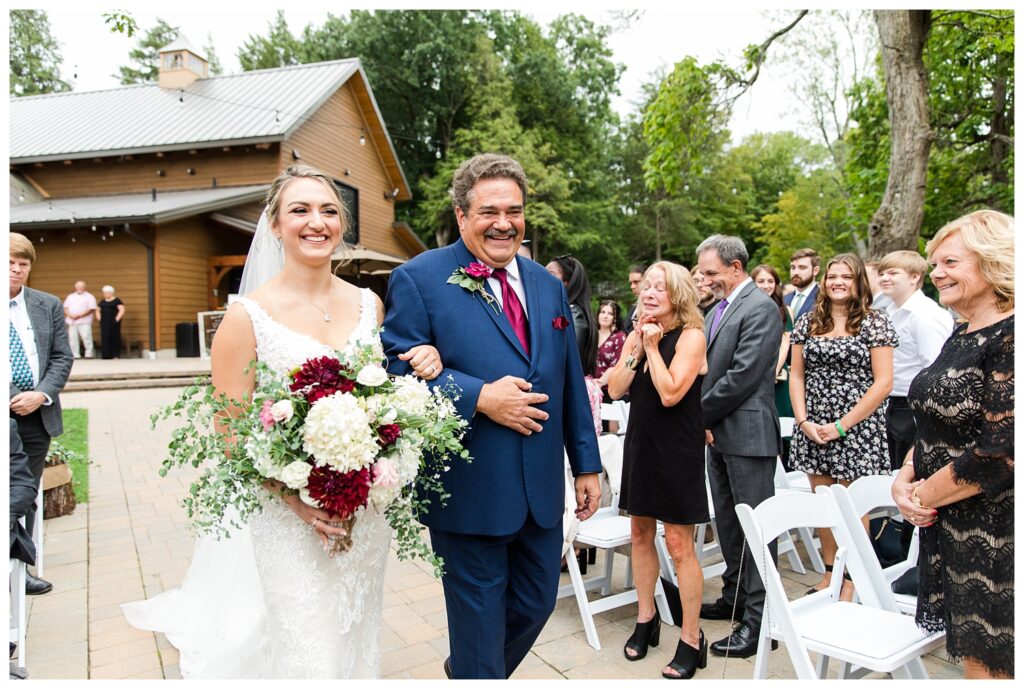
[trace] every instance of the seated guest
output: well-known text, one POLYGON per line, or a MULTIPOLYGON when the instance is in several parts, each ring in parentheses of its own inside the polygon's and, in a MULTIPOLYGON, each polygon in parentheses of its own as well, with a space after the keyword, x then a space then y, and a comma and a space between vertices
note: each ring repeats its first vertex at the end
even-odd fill
POLYGON ((917 624, 930 631, 946 631, 946 651, 954 660, 962 660, 966 678, 1011 678, 1014 674, 1014 240, 1013 217, 985 209, 960 217, 939 230, 925 248, 941 304, 964 316, 932 364, 921 371, 911 383, 908 395, 918 429, 914 446, 893 484, 892 493, 905 519, 920 527, 919 580, 917 624))
POLYGON ((694 548, 694 525, 709 521, 704 471, 704 423, 701 404, 701 383, 707 370, 702 316, 697 306, 698 293, 685 267, 662 261, 648 268, 640 295, 643 314, 625 342, 626 355, 616 365, 609 378, 609 395, 616 400, 629 391, 632 408, 625 441, 620 507, 629 513, 631 523, 632 561, 639 606, 636 626, 623 651, 629 661, 644 659, 649 645, 659 645, 661 619, 654 604, 654 593, 660 572, 654 541, 658 520, 664 523, 667 546, 676 569, 683 612, 681 633, 673 659, 661 672, 668 679, 690 679, 706 665, 707 645, 699 625, 703 576, 694 548))

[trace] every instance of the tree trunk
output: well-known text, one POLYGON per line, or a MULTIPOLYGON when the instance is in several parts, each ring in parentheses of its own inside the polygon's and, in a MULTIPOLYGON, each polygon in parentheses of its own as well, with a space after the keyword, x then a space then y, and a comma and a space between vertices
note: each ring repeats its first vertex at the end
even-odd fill
POLYGON ((66 515, 72 513, 76 507, 76 503, 71 482, 44 491, 43 498, 43 518, 50 519, 66 515))
MULTIPOLYGON (((1007 114, 1007 95, 1008 87, 1006 75, 1008 71, 1006 64, 1011 58, 1001 52, 997 58, 996 67, 994 71, 997 75, 992 82, 992 104, 993 112, 990 124, 990 136, 989 140, 990 154, 990 168, 992 176, 992 180, 995 185, 1009 185, 1008 167, 1006 161, 1010 147, 1009 126, 1013 119, 1012 113, 1007 114)), ((994 205, 995 198, 989 202, 994 205)))
POLYGON ((885 78, 890 127, 891 149, 888 181, 881 205, 872 218, 868 230, 869 237, 868 256, 878 258, 894 250, 916 251, 924 212, 927 170, 932 135, 929 124, 930 119, 927 76, 922 55, 930 24, 930 10, 910 11, 875 11, 874 16, 879 32, 885 78))

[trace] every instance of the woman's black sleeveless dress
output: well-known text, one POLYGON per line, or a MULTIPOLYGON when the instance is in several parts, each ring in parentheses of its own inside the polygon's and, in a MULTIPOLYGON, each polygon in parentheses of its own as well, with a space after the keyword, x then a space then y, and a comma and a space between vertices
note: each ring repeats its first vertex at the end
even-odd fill
MULTIPOLYGON (((680 402, 672 407, 664 408, 648 371, 644 370, 646 360, 639 365, 630 389, 630 408, 624 450, 623 471, 619 506, 631 515, 649 517, 673 524, 700 524, 710 520, 705 483, 705 432, 701 401, 702 376, 698 375, 680 402)), ((666 334, 659 344, 659 350, 666 365, 670 365, 682 330, 676 329, 666 334)))

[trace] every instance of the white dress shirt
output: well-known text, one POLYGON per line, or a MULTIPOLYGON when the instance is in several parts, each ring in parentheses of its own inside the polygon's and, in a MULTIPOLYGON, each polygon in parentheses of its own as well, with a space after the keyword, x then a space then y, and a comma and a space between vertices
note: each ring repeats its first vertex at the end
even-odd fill
POLYGON ((899 337, 899 346, 895 348, 893 358, 893 388, 890 396, 906 397, 912 380, 924 368, 934 362, 953 329, 953 319, 947 311, 924 294, 921 290, 916 290, 899 308, 892 302, 887 308, 887 312, 899 337))
POLYGON ((729 309, 733 306, 740 293, 748 283, 752 282, 752 278, 748 276, 732 290, 726 298, 727 303, 727 307, 722 313, 721 318, 724 318, 729 309))
POLYGON ((32 374, 33 388, 39 384, 40 376, 40 370, 38 352, 33 329, 27 310, 24 294, 24 289, 21 289, 17 296, 10 300, 15 303, 10 308, 9 315, 10 321, 14 326, 22 342, 23 348, 32 374))
MULTIPOLYGON (((525 291, 521 277, 517 261, 515 258, 505 267, 509 284, 519 299, 522 305, 524 315, 528 320, 527 304, 525 295, 525 291)), ((501 282, 496 278, 492 276, 487 279, 490 288, 495 297, 500 308, 504 310, 501 282)))

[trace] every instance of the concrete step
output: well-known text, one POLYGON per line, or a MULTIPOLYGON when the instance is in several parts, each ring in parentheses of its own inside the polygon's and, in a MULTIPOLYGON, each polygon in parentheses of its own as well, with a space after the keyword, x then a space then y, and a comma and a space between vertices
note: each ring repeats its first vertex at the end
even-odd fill
POLYGON ((175 378, 189 377, 194 378, 201 375, 209 375, 209 368, 197 368, 193 369, 157 370, 77 373, 73 371, 68 378, 69 382, 90 381, 127 380, 140 379, 156 379, 168 377, 175 378))
POLYGON ((186 387, 194 383, 196 376, 168 376, 155 377, 107 378, 101 379, 79 380, 69 380, 63 391, 70 392, 128 389, 161 388, 166 387, 186 387))

